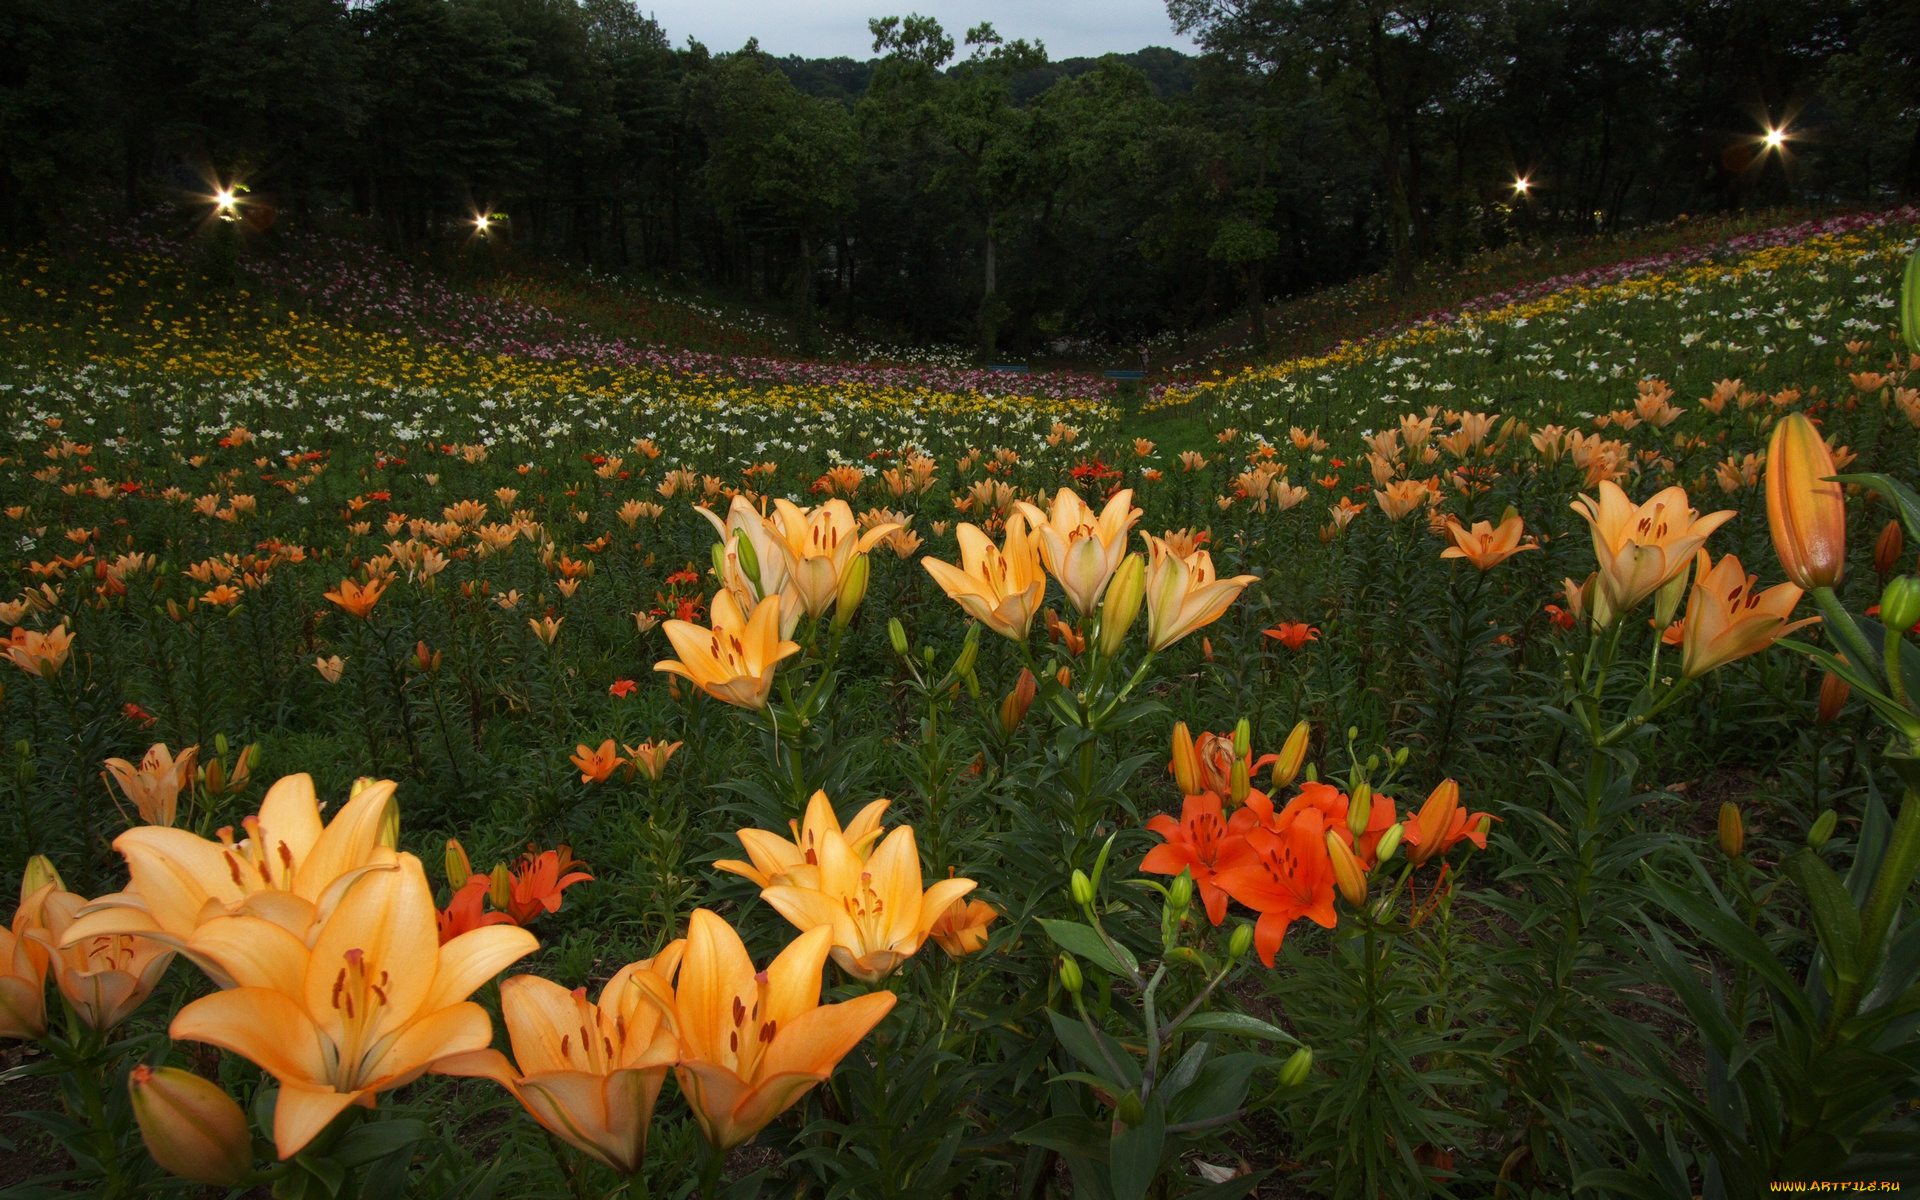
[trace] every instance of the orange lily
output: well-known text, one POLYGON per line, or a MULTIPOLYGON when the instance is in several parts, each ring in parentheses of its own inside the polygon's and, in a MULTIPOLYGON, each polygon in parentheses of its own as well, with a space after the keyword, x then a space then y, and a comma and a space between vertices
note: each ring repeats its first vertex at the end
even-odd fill
POLYGON ((143 824, 172 826, 175 821, 179 791, 194 777, 198 746, 188 747, 175 758, 164 743, 152 745, 137 768, 125 759, 109 758, 103 764, 129 800, 134 804, 143 824))
POLYGON ((1016 506, 1030 523, 1046 568, 1060 584, 1069 601, 1082 616, 1091 616, 1099 606, 1100 598, 1126 554, 1127 534, 1143 513, 1131 507, 1132 490, 1126 488, 1115 493, 1097 515, 1070 487, 1059 488, 1048 513, 1022 500, 1016 506))
POLYGON ((132 882, 126 891, 94 900, 66 933, 69 940, 108 934, 138 934, 186 952, 223 987, 230 983, 216 961, 198 958, 188 941, 206 920, 246 913, 272 922, 304 942, 314 928, 366 874, 393 868, 399 820, 391 781, 366 783, 324 827, 310 775, 298 774, 277 781, 263 799, 259 814, 242 822, 247 836, 236 844, 230 827, 218 831, 220 841, 210 841, 183 830, 154 826, 134 827, 116 838, 114 845, 127 861, 132 882))
POLYGON ((960 958, 983 949, 989 941, 988 925, 1000 915, 987 903, 977 900, 955 900, 930 928, 929 936, 953 958, 960 958))
POLYGON ((1038 612, 1045 592, 1045 577, 1035 540, 1028 535, 1025 515, 1017 511, 1007 519, 1004 549, 995 546, 983 531, 969 523, 961 523, 955 531, 963 559, 960 568, 930 556, 921 558, 922 564, 945 593, 973 617, 1000 636, 1024 642, 1033 616, 1038 612))
POLYGON ((694 507, 713 525, 723 548, 722 580, 744 612, 770 596, 781 599, 780 637, 790 637, 803 610, 799 586, 794 576, 792 551, 778 525, 762 515, 744 495, 733 496, 724 523, 712 510, 700 505, 694 507), (741 561, 737 540, 743 534, 751 547, 757 567, 757 580, 749 577, 741 561))
POLYGON ((1520 545, 1524 525, 1522 519, 1517 514, 1503 521, 1497 529, 1486 521, 1475 522, 1470 531, 1464 528, 1449 515, 1444 530, 1454 544, 1442 551, 1441 558, 1465 558, 1477 569, 1485 571, 1517 553, 1539 549, 1537 545, 1520 545))
POLYGON ((1842 575, 1845 558, 1845 502, 1841 484, 1827 480, 1837 473, 1832 454, 1817 429, 1804 414, 1795 412, 1782 419, 1773 431, 1768 448, 1765 486, 1769 523, 1777 555, 1790 581, 1804 589, 1836 586, 1842 575))
POLYGON ((1209 551, 1198 550, 1183 558, 1174 553, 1164 540, 1144 533, 1150 552, 1146 590, 1150 650, 1159 651, 1218 619, 1245 588, 1259 577, 1252 574, 1217 580, 1209 551))
POLYGON ((765 888, 760 895, 800 930, 831 926, 833 959, 850 975, 872 985, 881 981, 923 945, 934 922, 957 900, 975 888, 975 881, 959 877, 939 881, 922 893, 920 860, 912 826, 900 826, 885 838, 870 857, 863 858, 841 835, 828 830, 820 839, 816 885, 781 884, 765 888))
POLYGON ((717 869, 746 877, 764 888, 782 884, 817 886, 820 846, 827 833, 837 834, 864 860, 882 833, 881 822, 890 800, 878 799, 865 806, 843 829, 825 790, 816 790, 811 798, 802 822, 789 821, 792 840, 770 831, 750 828, 736 832, 751 861, 723 860, 713 863, 717 869))
POLYGON ((1389 519, 1397 522, 1410 514, 1434 495, 1421 480, 1404 479, 1386 484, 1375 492, 1375 498, 1389 519))
POLYGON ((511 875, 511 899, 505 911, 513 922, 524 925, 544 913, 557 912, 562 903, 562 892, 576 883, 593 880, 593 876, 585 871, 569 871, 573 867, 586 865, 571 856, 570 847, 562 845, 555 850, 540 852, 530 845, 527 853, 522 854, 511 875))
POLYGON ((1783 583, 1761 591, 1755 590, 1755 577, 1746 574, 1738 557, 1725 555, 1715 564, 1704 548, 1698 552, 1698 568, 1685 616, 1682 640, 1682 675, 1694 679, 1728 662, 1763 650, 1791 631, 1819 621, 1818 616, 1792 622, 1791 616, 1803 593, 1794 583, 1783 583))
POLYGON ((431 1069, 434 1074, 494 1079, 509 1091, 545 1129, 618 1172, 631 1176, 642 1168, 655 1105, 666 1074, 678 1056, 676 1043, 660 1010, 632 980, 637 972, 650 971, 669 981, 675 977, 686 942, 676 940, 656 957, 625 965, 602 989, 598 1002, 587 1002, 584 988, 569 991, 545 979, 530 975, 512 976, 500 986, 501 1008, 513 1049, 513 1063, 497 1050, 484 1049, 440 1059, 431 1069))
POLYGON ((597 749, 591 749, 584 744, 577 744, 577 752, 569 757, 580 770, 582 784, 602 784, 620 767, 627 764, 627 760, 616 755, 616 742, 608 737, 597 749))
POLYGON ((815 928, 795 939, 761 972, 757 972, 738 934, 711 910, 697 909, 691 916, 677 986, 656 971, 640 971, 631 976, 660 1008, 677 1043, 676 1079, 709 1145, 721 1154, 747 1141, 813 1087, 828 1078, 839 1061, 893 1008, 895 997, 884 989, 839 1004, 819 1005, 821 974, 833 936, 827 927, 815 928))
POLYGON ((1486 824, 1495 819, 1484 813, 1469 813, 1461 804, 1458 784, 1449 777, 1437 785, 1416 815, 1403 824, 1403 846, 1407 860, 1417 868, 1443 854, 1462 840, 1470 840, 1479 850, 1486 847, 1486 824))
POLYGON ((447 908, 439 913, 437 919, 439 939, 442 945, 454 938, 472 930, 492 925, 517 923, 505 912, 483 912, 482 903, 488 898, 491 881, 489 875, 471 875, 466 882, 454 891, 447 908))
POLYGON ((67 632, 64 622, 44 634, 18 627, 13 629, 5 646, 7 657, 24 671, 50 679, 63 669, 75 635, 67 632))
POLYGON ((1218 926, 1226 917, 1228 896, 1217 881, 1218 873, 1236 864, 1247 853, 1244 838, 1229 835, 1220 795, 1209 792, 1184 797, 1182 815, 1178 821, 1166 814, 1156 815, 1147 822, 1147 828, 1166 840, 1149 851, 1141 863, 1141 871, 1174 876, 1189 871, 1212 925, 1218 926))
POLYGON ((1599 624, 1609 624, 1612 616, 1628 611, 1687 567, 1708 536, 1736 514, 1729 509, 1702 517, 1690 507, 1684 489, 1669 486, 1637 507, 1614 482, 1601 481, 1598 500, 1582 495, 1571 507, 1589 522, 1599 568, 1595 600, 1605 600, 1595 618, 1599 624))
POLYGON ((350 579, 342 579, 337 590, 324 593, 324 597, 352 615, 364 619, 368 617, 387 587, 386 577, 375 577, 362 587, 350 579))
POLYGON ((40 882, 40 872, 30 869, 22 878, 20 902, 9 929, 0 929, 0 1039, 36 1040, 46 1035, 45 984, 50 954, 46 945, 28 934, 45 927, 42 914, 46 898, 61 887, 56 875, 48 882, 40 882))
POLYGON ((656 662, 654 670, 682 676, 713 697, 749 710, 765 710, 777 663, 800 650, 799 644, 779 638, 780 606, 778 596, 769 596, 757 605, 749 619, 729 592, 724 590, 715 594, 711 607, 713 628, 705 629, 683 620, 666 620, 663 628, 680 659, 656 662))
POLYGON ((311 947, 280 926, 253 916, 216 917, 194 935, 195 949, 240 986, 192 1001, 173 1018, 172 1038, 214 1044, 257 1063, 281 1083, 273 1130, 279 1157, 292 1158, 350 1104, 373 1108, 377 1093, 409 1083, 442 1058, 487 1048, 492 1036, 487 1011, 465 998, 502 969, 538 947, 533 935, 511 925, 477 929, 439 945, 431 890, 418 858, 400 853, 394 869, 372 873, 353 888, 318 928, 311 947))
POLYGON ((632 757, 632 761, 650 781, 657 782, 663 778, 667 763, 675 752, 682 747, 683 742, 668 742, 663 739, 659 741, 645 741, 636 746, 621 746, 632 757))
POLYGON ((75 939, 70 932, 75 918, 87 901, 82 897, 55 887, 41 897, 40 925, 26 930, 25 936, 39 943, 47 953, 47 964, 59 989, 82 1023, 89 1029, 103 1034, 119 1026, 143 1004, 174 958, 175 950, 149 938, 120 934, 104 934, 75 939))
POLYGON ((864 554, 875 544, 904 527, 897 522, 879 523, 863 534, 858 534, 855 517, 846 501, 836 498, 808 511, 787 500, 775 498, 775 520, 802 603, 808 615, 817 619, 834 603, 839 591, 841 581, 856 554, 864 554))
POLYGON ((1318 809, 1304 809, 1278 832, 1261 825, 1246 833, 1248 855, 1216 874, 1218 884, 1227 894, 1261 914, 1255 929, 1255 947, 1264 965, 1271 967, 1290 923, 1304 916, 1329 929, 1338 922, 1333 903, 1335 887, 1333 871, 1325 843, 1327 826, 1318 809))

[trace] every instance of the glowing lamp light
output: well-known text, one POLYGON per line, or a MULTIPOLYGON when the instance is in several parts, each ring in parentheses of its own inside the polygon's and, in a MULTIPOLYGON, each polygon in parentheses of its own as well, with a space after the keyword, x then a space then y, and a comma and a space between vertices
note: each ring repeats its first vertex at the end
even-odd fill
POLYGON ((217 191, 214 197, 217 208, 224 213, 232 212, 236 205, 235 193, 230 189, 222 189, 217 191))
POLYGON ((1514 182, 1512 186, 1517 195, 1525 196, 1531 187, 1530 181, 1524 177, 1519 177, 1514 182))
POLYGON ((1762 139, 1768 150, 1779 150, 1787 139, 1787 134, 1783 129, 1775 128, 1769 128, 1762 139))
POLYGON ((489 217, 483 215, 475 218, 474 222, 477 232, 483 234, 487 233, 491 225, 491 221, 489 217))

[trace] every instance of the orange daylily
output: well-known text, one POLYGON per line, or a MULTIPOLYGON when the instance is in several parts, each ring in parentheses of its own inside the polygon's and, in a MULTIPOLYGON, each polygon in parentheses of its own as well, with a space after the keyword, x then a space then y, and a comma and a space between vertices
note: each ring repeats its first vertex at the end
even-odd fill
POLYGON ((594 876, 584 871, 571 871, 575 867, 585 867, 584 863, 571 857, 570 847, 562 845, 555 850, 540 852, 530 844, 528 851, 521 855, 511 874, 511 898, 505 912, 517 924, 524 925, 544 913, 556 913, 561 906, 563 890, 575 884, 592 880, 594 876))
POLYGON ((748 618, 729 591, 716 592, 711 607, 713 627, 707 630, 682 619, 665 621, 663 628, 680 659, 656 662, 654 670, 682 676, 713 697, 749 710, 766 709, 776 664, 800 650, 799 644, 779 638, 780 602, 776 595, 760 601, 748 618))
POLYGON ((775 521, 802 604, 810 617, 818 618, 836 601, 842 579, 856 555, 865 553, 875 544, 904 527, 896 522, 879 523, 863 534, 858 533, 855 517, 844 499, 832 499, 812 510, 804 509, 787 500, 775 498, 775 521))
POLYGON ((1595 599, 1606 603, 1596 605, 1596 622, 1608 625, 1613 615, 1626 612, 1686 568, 1708 536, 1736 514, 1729 509, 1702 517, 1690 507, 1684 489, 1669 486, 1637 507, 1612 481, 1599 483, 1599 500, 1583 495, 1571 506, 1589 522, 1599 568, 1595 599))
POLYGON ((68 940, 111 934, 138 934, 186 952, 223 987, 230 983, 217 961, 200 958, 188 943, 200 925, 214 918, 249 914, 274 923, 304 942, 314 928, 364 876, 393 868, 399 826, 392 781, 366 782, 324 827, 310 775, 298 774, 277 781, 262 800, 260 813, 241 822, 247 836, 234 843, 230 826, 218 831, 220 841, 209 841, 185 830, 143 825, 122 833, 113 844, 126 860, 132 880, 126 891, 94 900, 67 931, 68 940))
POLYGON ((292 1158, 350 1104, 373 1108, 377 1093, 407 1084, 441 1059, 486 1048, 493 1037, 487 1011, 465 998, 502 969, 538 947, 533 935, 507 924, 474 930, 439 945, 431 888, 418 859, 403 852, 390 870, 373 872, 354 886, 317 928, 312 946, 272 922, 251 915, 215 917, 193 935, 195 954, 215 963, 239 986, 201 998, 181 1009, 169 1029, 172 1038, 214 1044, 257 1063, 282 1084, 272 1130, 280 1158, 292 1158))
POLYGON ((5 645, 7 657, 24 671, 50 679, 62 670, 69 654, 74 635, 68 632, 64 622, 44 634, 19 627, 13 629, 5 645))
POLYGON ((1216 875, 1220 887, 1235 899, 1261 914, 1255 928, 1255 947, 1264 965, 1271 967, 1290 923, 1304 916, 1329 929, 1338 922, 1333 903, 1335 887, 1332 867, 1325 844, 1327 826, 1318 809, 1308 808, 1301 811, 1278 832, 1261 825, 1246 832, 1248 855, 1216 875))
POLYGON ((683 1094, 710 1146, 722 1153, 745 1142, 817 1084, 827 1079, 839 1061, 893 1008, 895 997, 884 989, 839 1004, 819 1005, 821 974, 833 938, 830 928, 817 927, 795 939, 762 972, 757 972, 739 936, 720 916, 699 908, 691 916, 677 984, 651 969, 630 976, 660 1008, 679 1049, 674 1071, 683 1094))
POLYGON ((843 829, 825 790, 815 790, 801 822, 790 821, 791 841, 771 831, 749 828, 736 832, 751 861, 721 860, 714 863, 715 868, 746 877, 764 888, 784 884, 817 887, 820 846, 828 832, 842 837, 852 851, 864 860, 882 833, 881 821, 891 801, 882 798, 866 805, 843 829))
POLYGON ((943 948, 951 957, 960 958, 983 949, 989 941, 988 925, 999 916, 998 912, 984 901, 957 899, 934 922, 929 931, 929 937, 943 948))
POLYGON ((1290 651, 1299 651, 1310 641, 1318 640, 1319 629, 1304 622, 1284 621, 1277 626, 1263 631, 1265 636, 1277 640, 1290 651))
POLYGON ((1218 794, 1210 792, 1184 797, 1182 815, 1178 821, 1164 813, 1149 819, 1146 827, 1166 840, 1148 852, 1139 869, 1153 873, 1176 876, 1184 871, 1190 873, 1211 923, 1217 927, 1226 917, 1228 895, 1217 881, 1217 874, 1237 864, 1247 853, 1244 837, 1229 836, 1227 823, 1222 814, 1222 800, 1218 794))
POLYGON ((1803 593, 1794 583, 1783 583, 1761 591, 1755 589, 1756 578, 1747 574, 1737 556, 1725 555, 1716 564, 1704 548, 1698 552, 1696 574, 1684 620, 1682 639, 1682 675, 1694 679, 1728 662, 1763 650, 1791 631, 1819 621, 1818 616, 1792 622, 1791 616, 1803 593))
POLYGON ((618 768, 627 764, 627 760, 616 755, 616 742, 609 737, 596 749, 591 749, 584 744, 577 744, 577 752, 569 758, 581 772, 581 783, 586 784, 603 784, 618 768))
POLYGON ((1025 641, 1032 618, 1039 609, 1046 588, 1037 542, 1028 534, 1025 514, 1016 512, 1007 519, 1004 549, 995 546, 983 531, 968 522, 958 525, 956 533, 963 561, 960 568, 930 556, 921 558, 922 564, 948 596, 993 632, 1015 641, 1025 641))
POLYGON ((652 971, 669 982, 676 976, 685 941, 673 941, 658 957, 625 965, 604 987, 597 1002, 587 1001, 584 987, 571 991, 538 976, 522 975, 507 979, 500 987, 501 1011, 512 1043, 514 1062, 490 1047, 441 1059, 430 1068, 435 1074, 493 1079, 507 1089, 545 1129, 616 1171, 630 1176, 642 1169, 655 1105, 667 1071, 678 1058, 678 1048, 660 1009, 632 979, 637 972, 652 971))
POLYGON ((1127 533, 1143 513, 1131 507, 1132 490, 1126 488, 1115 493, 1097 515, 1070 487, 1059 488, 1048 513, 1022 500, 1015 505, 1030 523, 1046 568, 1060 584, 1069 601, 1082 616, 1091 616, 1098 607, 1100 598, 1126 554, 1127 533))
POLYGON ((1517 514, 1503 521, 1497 529, 1485 521, 1475 522, 1470 531, 1449 516, 1444 528, 1453 545, 1442 551, 1441 558, 1465 558, 1477 569, 1485 571, 1519 552, 1540 549, 1537 545, 1519 543, 1524 527, 1522 519, 1517 514))
POLYGON ((503 912, 484 912, 481 905, 489 896, 491 880, 487 874, 477 874, 469 877, 467 881, 453 892, 448 907, 437 914, 438 937, 443 945, 457 936, 485 926, 516 923, 512 917, 503 912))
POLYGON ((948 907, 975 887, 975 881, 963 878, 940 880, 922 893, 920 860, 912 826, 899 826, 867 857, 861 856, 839 833, 825 831, 818 846, 817 883, 810 885, 780 884, 763 889, 761 896, 800 930, 831 926, 833 958, 847 973, 870 984, 878 983, 921 948, 932 926, 948 907))
POLYGON ((1845 559, 1845 499, 1841 484, 1827 480, 1837 473, 1834 459, 1819 431, 1803 413, 1795 412, 1782 419, 1771 434, 1767 456, 1766 489, 1768 519, 1777 555, 1790 581, 1804 589, 1835 586, 1842 576, 1845 559))
POLYGON ((1403 824, 1403 846, 1406 859, 1416 867, 1424 865, 1463 840, 1471 840, 1477 849, 1486 849, 1486 831, 1483 826, 1495 818, 1483 813, 1469 813, 1460 803, 1459 785, 1449 777, 1436 786, 1415 816, 1403 824))
POLYGON ((103 764, 127 798, 134 804, 142 822, 149 825, 173 826, 179 793, 194 777, 198 746, 188 747, 175 757, 163 742, 152 746, 137 767, 122 758, 107 758, 103 764))
POLYGON ((1146 584, 1149 648, 1157 652, 1218 619, 1245 588, 1259 577, 1250 574, 1217 580, 1209 551, 1198 550, 1183 558, 1174 553, 1164 540, 1144 533, 1150 553, 1146 584))
POLYGON ((363 619, 368 617, 387 587, 386 577, 376 576, 363 586, 349 579, 342 578, 337 590, 324 593, 324 598, 334 603, 350 614, 363 619))

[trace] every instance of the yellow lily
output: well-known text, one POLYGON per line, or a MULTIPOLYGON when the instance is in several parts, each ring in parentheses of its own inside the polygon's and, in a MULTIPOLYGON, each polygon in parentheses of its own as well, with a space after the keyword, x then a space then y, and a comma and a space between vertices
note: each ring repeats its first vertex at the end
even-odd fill
POLYGON ((656 957, 624 966, 604 987, 596 1004, 586 1001, 584 988, 571 991, 538 976, 514 976, 500 986, 501 1011, 512 1043, 514 1062, 490 1048, 441 1059, 431 1069, 434 1074, 488 1078, 503 1085, 544 1128, 597 1160, 628 1176, 641 1170, 654 1110, 666 1073, 678 1058, 678 1046, 660 1010, 632 980, 636 972, 651 971, 670 982, 675 977, 686 942, 678 939, 656 957))
POLYGON ((1149 646, 1154 651, 1162 650, 1194 631, 1217 620, 1247 586, 1258 579, 1255 575, 1244 575, 1218 580, 1209 552, 1200 549, 1183 558, 1170 548, 1165 540, 1143 532, 1150 553, 1146 588, 1149 646))
POLYGON ((50 679, 60 672, 68 658, 75 635, 67 631, 64 620, 60 625, 44 634, 18 627, 12 630, 7 641, 2 643, 7 657, 24 671, 50 679))
POLYGON ((812 510, 804 509, 784 499, 775 498, 775 524, 779 530, 805 611, 816 619, 832 605, 838 593, 841 579, 855 555, 865 553, 875 544, 904 527, 896 522, 881 523, 860 535, 851 509, 843 499, 832 499, 812 510))
POLYGON ((232 985, 217 962, 197 958, 187 942, 207 920, 246 913, 270 921, 304 942, 363 875, 394 866, 399 818, 391 780, 366 784, 323 826, 311 777, 303 773, 282 778, 265 794, 259 814, 241 822, 247 836, 236 843, 226 827, 213 842, 181 829, 140 825, 121 834, 113 844, 127 861, 132 882, 126 891, 93 900, 66 932, 66 943, 104 935, 137 934, 188 953, 222 986, 232 985))
POLYGON ((75 918, 87 901, 82 897, 50 885, 40 897, 40 925, 24 933, 47 952, 47 964, 59 989, 85 1027, 101 1034, 118 1027, 142 1005, 171 962, 176 951, 150 938, 121 934, 105 934, 75 939, 71 933, 75 918))
POLYGON ((994 632, 1015 641, 1025 641, 1031 620, 1040 608, 1045 589, 1045 577, 1036 544, 1028 534, 1025 515, 1017 511, 1007 519, 1005 549, 996 547, 983 531, 968 522, 958 525, 956 533, 963 561, 960 568, 930 556, 923 557, 922 564, 951 599, 994 632))
POLYGON ((1769 443, 1765 485, 1769 523, 1777 555, 1789 579, 1801 588, 1832 587, 1841 579, 1845 560, 1845 499, 1841 484, 1826 481, 1837 473, 1833 457, 1819 431, 1803 413, 1793 413, 1776 425, 1769 443))
POLYGON ((1097 515, 1071 488, 1059 488, 1048 513, 1022 500, 1016 506, 1031 524, 1046 566, 1081 616, 1091 616, 1097 608, 1102 594, 1125 555, 1128 532, 1143 513, 1131 507, 1132 490, 1117 491, 1097 515))
POLYGON ((1754 590, 1755 578, 1747 574, 1737 556, 1724 555, 1716 564, 1704 549, 1699 551, 1696 579, 1691 591, 1683 625, 1682 675, 1693 679, 1727 663, 1765 649, 1787 633, 1820 620, 1817 616, 1792 623, 1791 616, 1803 593, 1794 583, 1783 583, 1761 591, 1754 590))
POLYGON ((32 931, 44 929, 43 910, 46 899, 61 886, 56 882, 38 882, 32 870, 22 880, 20 902, 9 929, 0 929, 0 1039, 36 1040, 46 1035, 45 982, 51 952, 44 943, 29 935, 32 931))
POLYGON ((692 913, 677 985, 653 970, 632 975, 663 1013, 677 1042, 676 1080, 710 1146, 720 1154, 747 1141, 813 1087, 829 1078, 835 1066, 894 1006, 895 996, 882 990, 841 1003, 820 1006, 821 974, 833 936, 827 927, 816 928, 795 939, 761 972, 757 972, 738 934, 711 910, 699 909, 692 913))
POLYGON ((1449 515, 1444 527, 1446 534, 1453 544, 1441 552, 1441 558, 1465 558, 1478 570, 1487 571, 1517 553, 1539 549, 1538 545, 1522 545, 1520 541, 1524 530, 1523 519, 1516 515, 1505 520, 1496 528, 1486 521, 1475 522, 1469 531, 1449 515))
POLYGON ((794 576, 792 554, 778 526, 763 515, 741 494, 732 498, 725 521, 705 506, 694 506, 713 526, 721 539, 724 584, 743 611, 756 607, 760 601, 772 595, 781 598, 780 637, 790 638, 803 610, 799 587, 794 576), (752 552, 757 578, 751 577, 741 559, 737 539, 744 534, 752 552))
POLYGON ((179 793, 194 777, 198 746, 188 747, 175 758, 164 743, 152 745, 138 767, 123 758, 107 758, 103 764, 126 797, 134 804, 142 822, 151 825, 172 826, 176 816, 179 793))
POLYGON ((843 830, 825 790, 817 790, 812 796, 802 822, 789 822, 793 837, 789 840, 772 831, 750 828, 736 832, 751 861, 723 860, 714 863, 715 868, 748 878, 764 888, 781 884, 817 886, 820 845, 828 833, 841 836, 850 848, 864 860, 882 833, 881 821, 891 801, 882 798, 866 805, 843 830))
POLYGON ((710 630, 679 620, 669 620, 662 626, 680 659, 659 661, 653 669, 682 676, 714 697, 743 708, 758 710, 766 708, 777 663, 800 650, 799 644, 779 638, 780 600, 776 595, 762 599, 748 618, 729 591, 716 592, 711 607, 713 626, 710 630))
POLYGON ((1608 616, 1625 613, 1686 568, 1709 535, 1736 514, 1728 509, 1702 517, 1690 506, 1684 489, 1670 486, 1637 506, 1612 481, 1601 481, 1598 500, 1583 494, 1571 507, 1588 521, 1599 566, 1598 590, 1608 616))
POLYGON ((912 826, 900 826, 887 836, 869 858, 858 854, 840 834, 828 830, 819 841, 816 885, 779 884, 763 889, 761 896, 801 931, 828 925, 832 933, 832 957, 848 974, 875 985, 921 948, 933 926, 953 903, 977 886, 971 879, 953 878, 939 881, 923 892, 920 862, 912 826))
POLYGON ((510 924, 474 929, 440 945, 431 887, 417 858, 403 852, 392 870, 371 873, 352 889, 320 926, 311 948, 277 924, 252 916, 217 917, 194 933, 196 955, 216 962, 239 986, 198 999, 181 1010, 169 1027, 172 1038, 214 1044, 257 1063, 282 1084, 274 1116, 274 1139, 281 1159, 295 1155, 349 1105, 374 1107, 376 1094, 411 1082, 441 1058, 487 1048, 493 1036, 487 1012, 465 998, 505 967, 538 947, 531 933, 510 924))

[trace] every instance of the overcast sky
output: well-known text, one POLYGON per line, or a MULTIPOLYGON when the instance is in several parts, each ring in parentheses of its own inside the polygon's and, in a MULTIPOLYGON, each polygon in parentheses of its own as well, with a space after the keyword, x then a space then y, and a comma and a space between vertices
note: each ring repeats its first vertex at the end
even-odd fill
POLYGON ((780 56, 871 58, 873 43, 866 24, 870 17, 917 13, 937 18, 959 47, 968 28, 988 20, 1002 37, 1043 41, 1051 59, 1134 51, 1147 46, 1168 46, 1191 52, 1192 42, 1175 34, 1161 0, 816 0, 641 0, 642 11, 651 11, 675 45, 684 45, 690 35, 717 52, 739 49, 749 37, 758 36, 762 50, 780 56))

